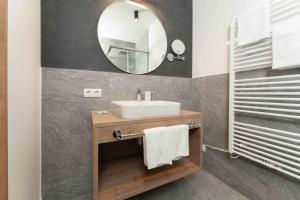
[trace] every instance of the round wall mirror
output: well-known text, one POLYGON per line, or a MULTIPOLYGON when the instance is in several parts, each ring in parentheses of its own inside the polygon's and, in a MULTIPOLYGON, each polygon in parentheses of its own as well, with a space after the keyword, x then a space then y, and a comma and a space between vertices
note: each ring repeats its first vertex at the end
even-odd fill
POLYGON ((126 72, 136 74, 146 74, 156 69, 163 61, 166 55, 167 47, 167 36, 162 24, 156 15, 144 5, 134 1, 117 1, 108 6, 101 15, 98 24, 98 38, 102 49, 107 58, 118 68, 126 72))

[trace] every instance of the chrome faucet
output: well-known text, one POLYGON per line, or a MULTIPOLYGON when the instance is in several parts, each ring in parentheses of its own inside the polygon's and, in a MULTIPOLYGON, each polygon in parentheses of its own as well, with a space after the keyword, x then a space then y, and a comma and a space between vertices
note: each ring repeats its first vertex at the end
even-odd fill
POLYGON ((137 101, 142 101, 142 93, 141 89, 138 89, 137 94, 137 101))

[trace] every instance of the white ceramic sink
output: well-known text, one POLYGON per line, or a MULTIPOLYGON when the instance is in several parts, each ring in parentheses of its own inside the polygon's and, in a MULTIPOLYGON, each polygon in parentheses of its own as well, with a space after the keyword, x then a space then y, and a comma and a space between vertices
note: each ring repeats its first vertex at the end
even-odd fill
POLYGON ((112 104, 113 112, 118 116, 121 118, 127 118, 125 119, 136 118, 141 118, 159 116, 178 115, 180 112, 181 103, 176 102, 162 101, 113 101, 112 104))

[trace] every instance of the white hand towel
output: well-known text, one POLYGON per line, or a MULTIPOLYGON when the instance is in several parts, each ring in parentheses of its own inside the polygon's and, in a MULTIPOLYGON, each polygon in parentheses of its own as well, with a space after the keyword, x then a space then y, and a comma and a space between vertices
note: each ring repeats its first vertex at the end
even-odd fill
POLYGON ((172 156, 172 160, 178 160, 182 158, 183 157, 189 156, 189 129, 188 125, 177 125, 179 126, 175 126, 167 127, 168 131, 170 134, 169 143, 171 151, 172 156))
POLYGON ((273 62, 273 69, 287 69, 291 68, 300 67, 300 17, 288 21, 280 25, 276 26, 273 27, 273 62))
POLYGON ((267 0, 265 0, 265 1, 257 3, 257 4, 243 12, 242 12, 238 18, 238 46, 240 46, 253 43, 265 38, 270 37, 271 26, 270 21, 270 9, 269 4, 267 0))
POLYGON ((170 131, 165 127, 160 127, 156 128, 148 129, 144 130, 143 145, 144 143, 144 162, 148 169, 151 169, 159 167, 163 165, 170 165, 172 164, 172 160, 169 143, 169 136, 170 131))

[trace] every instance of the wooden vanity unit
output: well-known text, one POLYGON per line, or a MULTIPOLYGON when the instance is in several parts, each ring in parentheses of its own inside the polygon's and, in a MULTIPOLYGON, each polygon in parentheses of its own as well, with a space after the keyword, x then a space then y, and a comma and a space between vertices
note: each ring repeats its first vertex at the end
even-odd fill
MULTIPOLYGON (((201 126, 202 124, 202 114, 190 111, 182 110, 180 114, 176 116, 170 116, 135 119, 122 119, 111 113, 104 114, 95 112, 92 113, 93 127, 93 200, 122 200, 152 189, 192 174, 196 172, 202 168, 202 138, 203 134, 201 126), (139 154, 113 159, 101 160, 101 145, 112 144, 112 145, 131 140, 137 140, 143 136, 143 130, 156 127, 186 124, 190 126, 190 156, 174 162, 173 165, 160 167, 153 170, 149 170, 144 166, 143 155, 139 154), (121 138, 116 139, 113 134, 117 130, 121 134, 121 138)), ((114 151, 118 149, 117 145, 114 151)))

